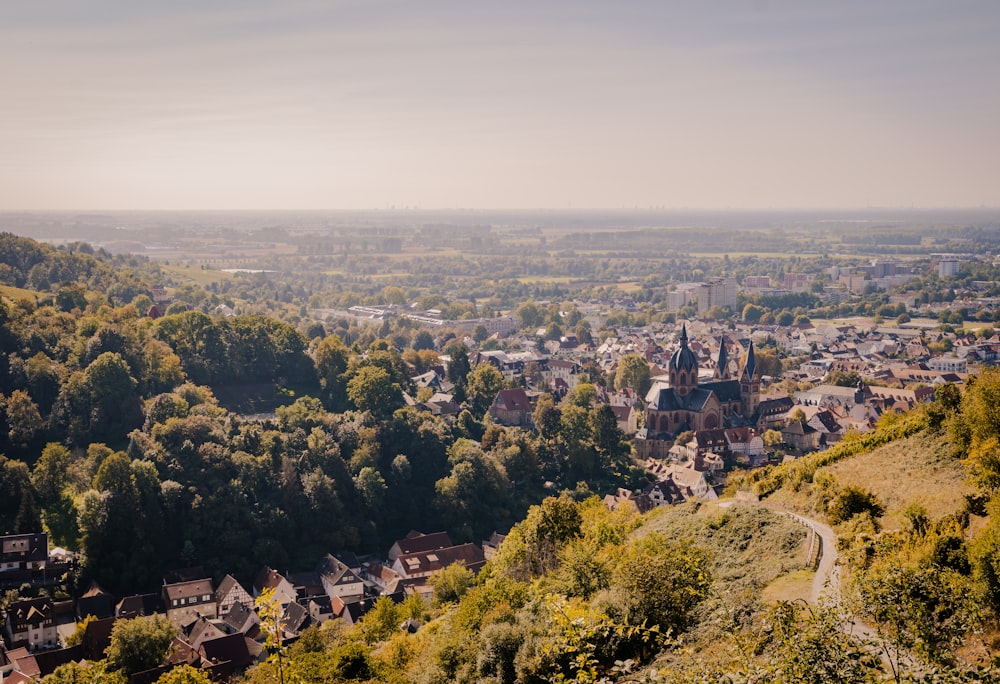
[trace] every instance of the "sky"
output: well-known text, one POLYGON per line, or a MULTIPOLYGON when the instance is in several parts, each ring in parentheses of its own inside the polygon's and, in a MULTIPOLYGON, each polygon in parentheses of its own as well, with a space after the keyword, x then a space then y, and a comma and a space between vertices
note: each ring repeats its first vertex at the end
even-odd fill
POLYGON ((1000 206, 1000 3, 995 0, 712 0, 708 1, 484 0, 174 0, 170 2, 48 0, 0 3, 0 210, 188 210, 454 208, 692 208, 717 209, 1000 206))

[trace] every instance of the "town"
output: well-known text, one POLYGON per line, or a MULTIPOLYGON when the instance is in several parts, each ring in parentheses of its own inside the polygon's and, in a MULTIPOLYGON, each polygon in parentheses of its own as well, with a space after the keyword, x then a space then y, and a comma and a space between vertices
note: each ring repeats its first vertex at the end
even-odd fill
MULTIPOLYGON (((730 474, 787 462, 874 429, 886 414, 904 414, 937 397, 940 388, 961 387, 970 373, 996 362, 1000 338, 991 328, 997 309, 996 282, 964 280, 966 287, 951 287, 945 301, 926 301, 906 287, 927 274, 947 285, 982 258, 949 252, 917 264, 874 259, 869 266, 785 274, 775 288, 769 276, 722 277, 668 286, 663 320, 636 326, 612 320, 637 307, 627 296, 608 300, 536 301, 485 317, 446 319, 441 309, 377 303, 311 310, 310 315, 326 332, 379 331, 392 340, 394 331, 408 330, 430 356, 404 355, 410 375, 399 405, 454 426, 476 401, 470 378, 494 379, 477 388, 482 425, 546 435, 556 407, 567 401, 606 408, 618 441, 626 445, 641 475, 639 484, 595 492, 610 510, 627 509, 639 513, 688 501, 714 501, 724 494, 730 474), (818 312, 874 297, 881 302, 871 316, 820 317, 818 312), (773 309, 768 302, 788 302, 805 293, 815 297, 813 308, 773 309)), ((261 568, 246 588, 230 574, 215 578, 197 565, 171 571, 145 593, 122 595, 95 582, 73 588, 76 553, 51 546, 44 531, 4 536, 0 580, 8 590, 2 672, 9 682, 32 681, 69 662, 101 659, 116 620, 162 613, 177 630, 167 663, 133 676, 132 681, 150 682, 181 663, 223 679, 268 656, 257 602, 267 589, 279 608, 279 644, 293 643, 306 628, 333 620, 354 626, 381 601, 432 603, 435 576, 456 563, 475 574, 497 552, 507 530, 497 529, 485 539, 454 544, 446 531, 409 532, 382 555, 332 549, 311 567, 261 568)), ((152 287, 143 314, 153 322, 191 310, 176 288, 152 287)), ((231 305, 207 303, 213 318, 237 320, 231 305)), ((242 419, 250 423, 286 420, 280 408, 242 419)), ((421 622, 410 620, 404 628, 418 630, 421 622)))

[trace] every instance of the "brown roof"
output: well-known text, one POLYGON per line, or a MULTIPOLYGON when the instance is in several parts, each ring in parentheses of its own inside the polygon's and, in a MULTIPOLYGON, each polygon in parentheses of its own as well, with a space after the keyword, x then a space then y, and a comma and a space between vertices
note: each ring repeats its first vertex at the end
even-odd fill
POLYGON ((495 400, 495 404, 502 406, 507 410, 511 411, 518 410, 530 413, 532 408, 529 398, 523 388, 504 389, 499 392, 495 400))
POLYGON ((194 597, 198 597, 204 595, 214 596, 214 591, 211 580, 207 579, 196 580, 164 585, 163 591, 165 596, 169 602, 175 599, 194 597))
POLYGON ((283 581, 287 581, 281 574, 265 565, 258 573, 253 584, 254 588, 258 591, 267 588, 276 589, 283 581))
POLYGON ((406 537, 395 542, 388 555, 389 560, 393 560, 401 555, 449 547, 454 545, 446 532, 439 532, 427 534, 411 531, 406 537))
POLYGON ((427 551, 423 552, 399 555, 398 561, 406 575, 412 575, 430 572, 435 572, 455 563, 461 563, 475 572, 485 564, 485 557, 481 548, 471 543, 461 545, 427 551))

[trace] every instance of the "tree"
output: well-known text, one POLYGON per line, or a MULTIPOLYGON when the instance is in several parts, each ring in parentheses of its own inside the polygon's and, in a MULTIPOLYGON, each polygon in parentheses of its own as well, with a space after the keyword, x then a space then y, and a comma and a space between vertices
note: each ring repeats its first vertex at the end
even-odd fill
POLYGON ((166 672, 156 680, 156 684, 211 684, 211 679, 205 670, 185 664, 166 672))
POLYGON ((346 408, 345 379, 345 374, 348 368, 351 352, 343 343, 337 335, 331 335, 326 337, 317 345, 314 356, 315 369, 324 393, 324 399, 331 410, 341 410, 346 408))
POLYGON ((742 318, 744 322, 752 324, 758 323, 764 314, 767 313, 767 309, 761 306, 749 303, 744 306, 742 313, 742 318))
POLYGON ((519 319, 521 324, 521 328, 532 328, 541 326, 544 323, 545 317, 544 311, 533 301, 527 301, 518 305, 514 312, 515 317, 519 319))
POLYGON ((98 661, 81 664, 73 662, 58 666, 53 672, 42 679, 43 684, 126 684, 128 678, 120 671, 110 671, 108 661, 98 661))
POLYGON ((460 562, 448 566, 430 578, 430 583, 434 590, 434 603, 437 607, 448 603, 455 603, 459 601, 473 583, 475 575, 460 562))
POLYGON ((375 366, 362 366, 347 384, 347 395, 350 400, 359 410, 371 412, 375 416, 384 418, 390 416, 395 409, 403 405, 401 387, 393 382, 389 373, 381 367, 375 366))
POLYGON ((658 626, 663 630, 671 629, 675 634, 684 631, 694 621, 694 610, 708 595, 711 585, 711 563, 707 552, 689 542, 671 542, 658 533, 651 533, 629 545, 615 568, 611 584, 611 589, 624 619, 628 624, 658 626))
POLYGON ((620 359, 614 382, 615 389, 619 391, 626 388, 630 388, 637 392, 639 396, 645 396, 650 386, 650 368, 648 362, 641 356, 637 354, 626 354, 620 359))
POLYGON ((533 423, 543 439, 552 440, 558 435, 561 416, 561 411, 556 405, 550 394, 544 394, 537 400, 535 408, 532 415, 533 423))
POLYGON ((385 481, 379 471, 373 467, 367 466, 362 468, 355 478, 355 486, 357 490, 369 511, 374 512, 378 510, 384 498, 387 488, 385 481))
POLYGON ((4 400, 0 394, 0 407, 5 410, 7 424, 9 428, 8 436, 12 444, 23 448, 27 446, 44 427, 44 422, 37 406, 32 400, 29 394, 22 390, 14 390, 9 397, 4 400))
POLYGON ((412 347, 415 351, 434 350, 434 338, 427 330, 419 330, 413 338, 412 347))
POLYGON ((617 419, 611 406, 607 404, 599 404, 591 409, 590 417, 592 432, 592 441, 599 455, 608 461, 616 460, 627 453, 628 446, 625 441, 625 436, 618 424, 617 419))
POLYGON ((127 676, 159 666, 163 663, 169 647, 177 633, 176 629, 164 616, 154 616, 120 620, 115 623, 110 636, 110 644, 105 653, 109 669, 119 671, 127 676))
POLYGON ((269 652, 269 661, 276 664, 281 684, 285 682, 284 674, 283 651, 284 627, 282 623, 283 608, 276 596, 273 588, 265 587, 255 600, 255 606, 260 622, 260 630, 265 636, 264 646, 269 652))
POLYGON ((464 401, 467 378, 471 370, 471 366, 468 356, 468 352, 465 346, 459 343, 453 343, 446 348, 445 353, 450 359, 447 365, 447 378, 456 387, 455 396, 457 401, 464 401))
POLYGON ((850 485, 843 488, 829 503, 827 507, 827 513, 831 521, 835 524, 846 521, 861 513, 868 513, 874 518, 880 517, 884 511, 883 507, 878 501, 876 496, 871 492, 855 486, 850 485))
POLYGON ((481 419, 486 413, 496 396, 504 387, 504 380, 499 371, 491 363, 481 363, 469 374, 466 391, 466 396, 471 411, 475 417, 481 419))

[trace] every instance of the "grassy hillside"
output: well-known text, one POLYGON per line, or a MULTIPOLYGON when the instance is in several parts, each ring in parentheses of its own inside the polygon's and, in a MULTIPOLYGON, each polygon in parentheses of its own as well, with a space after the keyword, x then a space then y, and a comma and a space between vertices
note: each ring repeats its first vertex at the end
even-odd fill
POLYGON ((961 511, 965 504, 965 495, 974 493, 975 489, 970 483, 962 461, 949 455, 952 450, 947 435, 922 432, 881 446, 869 452, 855 455, 817 469, 813 477, 813 484, 786 485, 770 496, 768 500, 813 515, 825 515, 824 492, 835 485, 840 487, 853 486, 873 492, 885 511, 880 521, 883 529, 898 529, 907 525, 902 511, 914 504, 924 507, 931 520, 961 511))
POLYGON ((805 566, 807 549, 803 546, 807 535, 805 528, 792 520, 761 507, 735 505, 729 508, 721 508, 716 505, 687 504, 679 507, 664 507, 650 513, 647 522, 633 534, 640 536, 655 532, 672 539, 691 539, 712 552, 716 593, 759 592, 777 578, 788 573, 800 570, 805 566))

